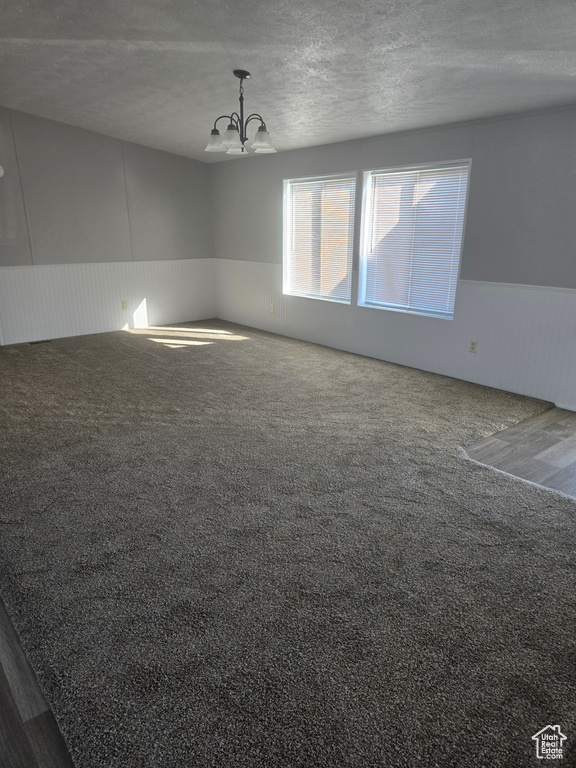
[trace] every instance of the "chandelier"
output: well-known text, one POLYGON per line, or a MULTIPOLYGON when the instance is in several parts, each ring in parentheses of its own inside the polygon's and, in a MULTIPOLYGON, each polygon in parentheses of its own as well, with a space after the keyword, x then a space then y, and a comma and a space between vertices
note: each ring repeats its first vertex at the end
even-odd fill
POLYGON ((215 121, 205 151, 210 152, 225 152, 229 154, 242 154, 247 152, 247 129, 250 122, 256 119, 260 124, 250 147, 257 153, 275 153, 276 149, 273 146, 263 118, 255 112, 244 119, 244 93, 243 82, 251 76, 249 72, 242 70, 234 70, 233 74, 240 79, 239 94, 240 111, 218 117, 215 121), (221 136, 216 123, 225 118, 229 123, 225 134, 221 136))

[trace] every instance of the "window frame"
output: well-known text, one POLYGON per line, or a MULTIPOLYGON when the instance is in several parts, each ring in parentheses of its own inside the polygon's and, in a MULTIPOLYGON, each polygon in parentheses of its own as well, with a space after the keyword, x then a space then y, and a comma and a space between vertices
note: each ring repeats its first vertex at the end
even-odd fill
POLYGON ((454 320, 456 293, 460 277, 465 236, 472 164, 471 157, 443 162, 437 162, 364 170, 363 178, 359 256, 357 306, 364 309, 375 309, 446 320, 454 320), (455 277, 454 300, 451 313, 446 313, 406 306, 395 306, 391 303, 366 303, 365 297, 366 293, 369 246, 372 230, 373 219, 370 211, 372 199, 372 176, 380 174, 408 173, 412 171, 427 171, 467 167, 466 189, 462 219, 462 227, 457 272, 455 277))
POLYGON ((343 173, 323 174, 306 177, 283 179, 283 254, 282 291, 284 295, 346 305, 352 305, 354 287, 353 283, 357 221, 359 175, 358 171, 343 173), (347 298, 338 298, 302 292, 290 289, 291 277, 291 265, 290 261, 292 238, 291 191, 291 185, 339 180, 344 181, 352 181, 354 198, 351 207, 351 213, 349 221, 350 234, 349 247, 348 269, 349 289, 347 298))

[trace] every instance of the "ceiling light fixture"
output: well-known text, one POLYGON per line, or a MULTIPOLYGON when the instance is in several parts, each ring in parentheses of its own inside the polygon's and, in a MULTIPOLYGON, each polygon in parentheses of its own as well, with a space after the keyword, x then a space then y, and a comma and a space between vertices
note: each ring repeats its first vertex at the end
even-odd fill
POLYGON ((256 153, 275 153, 276 149, 273 146, 263 118, 255 112, 244 119, 244 93, 243 82, 251 76, 249 72, 242 70, 234 70, 233 74, 240 79, 239 93, 240 113, 234 112, 230 115, 222 115, 215 120, 205 151, 210 152, 225 152, 229 154, 246 154, 247 130, 248 124, 253 120, 259 120, 260 124, 251 145, 256 153), (221 136, 216 124, 222 119, 227 119, 229 123, 226 132, 221 136))

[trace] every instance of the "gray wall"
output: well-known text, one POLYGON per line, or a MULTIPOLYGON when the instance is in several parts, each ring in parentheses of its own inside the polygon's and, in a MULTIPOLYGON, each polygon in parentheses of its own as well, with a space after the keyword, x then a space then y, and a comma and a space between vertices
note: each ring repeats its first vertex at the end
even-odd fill
POLYGON ((475 280, 557 287, 576 288, 576 221, 574 197, 576 188, 576 110, 572 110, 482 123, 474 127, 473 162, 462 270, 462 277, 475 280))
POLYGON ((468 212, 460 278, 469 280, 570 288, 576 288, 576 261, 573 256, 576 231, 573 197, 576 184, 576 109, 503 118, 464 125, 378 138, 260 157, 243 158, 213 166, 213 210, 218 212, 218 224, 214 233, 214 254, 217 258, 280 263, 282 258, 282 179, 326 173, 349 172, 393 166, 472 158, 468 212))
POLYGON ((141 306, 147 307, 147 322, 162 324, 215 316, 295 337, 542 398, 576 410, 576 266, 573 255, 576 227, 572 201, 576 164, 572 137, 576 135, 576 108, 506 118, 264 156, 250 156, 211 166, 0 108, 0 161, 7 170, 0 182, 0 310, 0 344, 141 326, 141 306), (471 187, 461 275, 453 321, 316 301, 282 295, 282 179, 472 157, 471 187), (477 340, 477 353, 469 354, 470 340, 477 340))
POLYGON ((123 143, 124 164, 134 259, 143 260, 197 258, 208 258, 212 256, 212 241, 209 168, 205 164, 134 144, 123 143))
POLYGON ((576 262, 573 245, 576 241, 576 217, 574 213, 576 108, 503 118, 267 156, 243 158, 215 166, 212 172, 213 209, 219 213, 214 235, 217 317, 340 349, 536 397, 576 411, 576 262), (472 158, 468 213, 461 270, 453 321, 356 306, 358 239, 356 243, 352 301, 350 306, 286 295, 282 291, 282 180, 288 178, 453 160, 472 158), (469 352, 472 339, 476 344, 474 353, 469 352))
POLYGON ((572 194, 576 181, 576 109, 513 117, 328 146, 268 156, 244 158, 211 166, 21 113, 0 109, 0 153, 6 172, 0 183, 0 266, 60 264, 200 258, 211 257, 278 263, 282 260, 282 180, 286 178, 473 157, 461 278, 472 280, 576 288, 576 268, 573 253, 576 231, 572 194), (212 233, 211 216, 214 211, 218 224, 212 233))
POLYGON ((15 153, 10 113, 5 109, 0 108, 0 163, 3 167, 5 172, 0 181, 0 267, 10 265, 19 266, 32 264, 29 236, 26 224, 18 166, 15 153))
POLYGON ((0 161, 7 171, 0 181, 0 266, 11 266, 193 259, 209 258, 213 254, 209 196, 210 168, 205 164, 21 113, 0 109, 0 161))

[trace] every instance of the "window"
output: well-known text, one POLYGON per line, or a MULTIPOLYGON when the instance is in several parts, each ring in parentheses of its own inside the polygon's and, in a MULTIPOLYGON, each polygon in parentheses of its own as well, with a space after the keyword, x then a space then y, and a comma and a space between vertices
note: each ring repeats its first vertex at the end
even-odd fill
POLYGON ((359 305, 448 318, 452 318, 462 245, 469 170, 469 160, 455 164, 418 169, 412 168, 366 172, 365 177, 361 252, 360 257, 359 305))
POLYGON ((284 272, 283 293, 344 303, 350 303, 356 176, 288 180, 284 182, 284 272))

